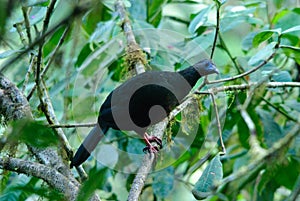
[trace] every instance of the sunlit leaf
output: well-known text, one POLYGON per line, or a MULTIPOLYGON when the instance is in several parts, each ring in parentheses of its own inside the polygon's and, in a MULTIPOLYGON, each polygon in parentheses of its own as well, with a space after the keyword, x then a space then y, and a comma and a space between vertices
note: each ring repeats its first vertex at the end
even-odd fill
POLYGON ((148 6, 148 21, 156 27, 160 22, 162 16, 162 12, 163 6, 166 2, 166 0, 154 0, 150 1, 147 1, 148 4, 148 2, 151 4, 146 6, 148 6))
POLYGON ((212 5, 211 5, 206 8, 201 10, 192 21, 191 21, 189 26, 188 29, 191 34, 194 34, 198 28, 204 24, 207 20, 208 13, 209 13, 212 7, 212 5))
MULTIPOLYGON (((293 31, 293 27, 298 27, 299 25, 300 18, 300 14, 296 11, 300 9, 299 8, 297 9, 290 10, 284 11, 283 11, 282 15, 277 19, 276 24, 274 21, 273 23, 275 24, 275 28, 280 28, 287 31, 287 30, 291 29, 291 31, 293 31)), ((299 28, 294 28, 297 29, 299 28)))
POLYGON ((291 32, 300 31, 300 25, 296 26, 295 26, 282 32, 282 34, 291 33, 291 32))
POLYGON ((223 173, 222 164, 220 160, 220 156, 218 155, 213 158, 205 169, 203 173, 199 179, 196 183, 194 188, 192 192, 196 199, 203 199, 209 196, 213 191, 215 187, 215 185, 219 183, 223 177, 223 173))
POLYGON ((115 22, 112 20, 104 22, 99 22, 96 29, 91 36, 89 40, 91 41, 89 42, 96 42, 98 43, 103 41, 106 42, 110 37, 112 33, 112 31, 115 25, 115 22))
POLYGON ((280 29, 276 29, 272 30, 266 30, 258 33, 258 35, 257 33, 253 39, 253 46, 256 47, 261 43, 264 41, 268 40, 270 38, 275 34, 279 35, 281 31, 280 29))
POLYGON ((273 42, 269 44, 258 52, 253 56, 252 56, 248 62, 248 63, 250 66, 254 66, 258 64, 260 62, 264 61, 264 60, 272 55, 274 51, 274 47, 275 47, 277 43, 275 42, 273 42))

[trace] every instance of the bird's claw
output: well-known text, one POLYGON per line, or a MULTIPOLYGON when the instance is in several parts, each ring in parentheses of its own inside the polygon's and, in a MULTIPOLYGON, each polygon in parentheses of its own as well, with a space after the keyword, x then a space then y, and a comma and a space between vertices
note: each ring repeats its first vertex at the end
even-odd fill
POLYGON ((162 149, 163 148, 162 141, 160 138, 153 136, 149 137, 148 138, 148 139, 150 143, 154 142, 158 144, 159 145, 159 149, 162 149))
POLYGON ((159 150, 160 149, 156 146, 149 145, 151 146, 146 146, 143 150, 144 153, 157 153, 159 150))
POLYGON ((148 152, 149 153, 156 153, 160 150, 158 149, 162 149, 163 145, 162 147, 162 140, 159 138, 155 136, 151 136, 147 135, 147 133, 144 134, 144 139, 147 145, 146 146, 143 150, 144 153, 148 152), (159 146, 155 146, 150 143, 154 142, 159 146))

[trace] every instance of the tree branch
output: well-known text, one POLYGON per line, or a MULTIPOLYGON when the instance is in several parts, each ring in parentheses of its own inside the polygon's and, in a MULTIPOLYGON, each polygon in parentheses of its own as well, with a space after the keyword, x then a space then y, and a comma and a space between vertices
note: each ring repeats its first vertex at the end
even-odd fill
MULTIPOLYGON (((122 24, 121 28, 123 29, 127 42, 126 54, 128 66, 130 67, 134 66, 136 73, 139 74, 145 72, 145 68, 144 64, 146 63, 145 59, 140 47, 136 42, 135 37, 132 31, 132 27, 128 17, 122 0, 117 0, 115 4, 116 11, 118 12, 122 24)), ((139 197, 145 184, 146 179, 148 175, 154 166, 155 164, 155 153, 149 153, 145 155, 143 161, 140 167, 134 180, 128 196, 128 200, 133 201, 138 200, 139 197)), ((166 119, 159 123, 153 126, 150 135, 153 135, 157 137, 162 138, 165 129, 168 123, 167 117, 166 119)))
MULTIPOLYGON (((52 186, 64 194, 67 198, 73 198, 73 195, 76 195, 78 190, 79 185, 77 181, 74 177, 70 170, 62 161, 57 152, 50 148, 44 149, 28 146, 28 148, 37 158, 44 165, 23 160, 19 159, 12 159, 10 158, 6 159, 0 158, 0 167, 8 170, 20 172, 29 175, 36 176, 44 180, 52 186), (72 186, 76 186, 70 190, 74 192, 69 191, 72 186), (47 174, 43 174, 45 170, 47 174), (65 187, 60 185, 68 185, 65 187), (43 172, 39 172, 40 169, 43 172)), ((32 119, 32 115, 30 107, 28 101, 15 85, 6 78, 0 73, 0 113, 5 116, 7 121, 20 119, 24 118, 28 118, 32 119)), ((100 200, 96 195, 91 199, 100 200)))
POLYGON ((45 165, 20 159, 7 157, 9 158, 0 158, 0 168, 3 169, 16 172, 18 173, 22 173, 42 179, 52 187, 63 193, 65 197, 69 200, 75 200, 79 187, 79 183, 75 184, 62 174, 57 171, 56 170, 45 165))
POLYGON ((131 64, 134 65, 135 70, 137 74, 139 74, 145 72, 145 68, 144 64, 146 63, 142 52, 140 47, 139 46, 136 42, 128 16, 126 12, 124 4, 122 0, 117 0, 115 4, 116 11, 118 12, 121 22, 125 37, 126 37, 127 45, 126 55, 128 59, 129 66, 131 67, 131 64))

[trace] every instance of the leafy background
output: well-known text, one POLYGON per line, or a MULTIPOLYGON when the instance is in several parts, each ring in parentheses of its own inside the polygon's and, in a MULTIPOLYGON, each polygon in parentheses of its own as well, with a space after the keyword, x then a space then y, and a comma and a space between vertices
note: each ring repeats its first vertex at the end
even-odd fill
MULTIPOLYGON (((148 178, 140 200, 192 200, 196 199, 217 200, 296 200, 296 194, 300 192, 300 137, 296 134, 292 141, 281 147, 279 141, 289 135, 295 126, 299 125, 300 105, 299 88, 292 86, 281 88, 267 88, 264 83, 273 82, 299 82, 300 58, 300 6, 298 0, 242 1, 212 1, 148 0, 146 1, 125 1, 137 41, 143 50, 152 70, 166 70, 173 71, 184 68, 202 58, 208 58, 212 50, 216 24, 216 9, 220 8, 220 28, 213 60, 222 74, 209 80, 226 78, 246 72, 266 60, 266 65, 243 78, 206 86, 204 90, 215 87, 248 84, 252 82, 261 82, 258 88, 223 91, 216 94, 217 104, 220 111, 225 111, 225 115, 221 116, 223 138, 227 149, 226 156, 218 156, 218 140, 214 120, 214 110, 209 96, 199 95, 195 97, 200 114, 193 117, 194 121, 188 122, 193 107, 176 116, 167 130, 175 133, 184 130, 195 137, 188 149, 178 155, 175 150, 186 143, 185 138, 180 138, 172 144, 168 144, 171 154, 160 154, 156 169, 148 178), (249 100, 245 109, 254 123, 256 141, 251 140, 253 134, 239 108, 249 100), (280 148, 274 149, 277 144, 280 148)), ((66 29, 66 25, 62 24, 47 37, 44 45, 42 62, 44 66, 51 60, 50 67, 43 79, 46 84, 56 116, 61 124, 92 123, 96 121, 98 109, 110 91, 133 74, 127 67, 125 51, 126 43, 118 16, 115 12, 113 1, 95 1, 88 2, 93 6, 72 21, 70 28, 59 49, 53 57, 53 53, 66 29)), ((0 20, 1 30, 0 63, 3 67, 8 61, 16 60, 2 72, 20 88, 28 98, 34 84, 34 69, 28 71, 32 61, 32 55, 37 55, 37 49, 33 48, 23 56, 19 56, 20 52, 33 42, 40 34, 49 1, 28 0, 20 2, 10 1, 0 1, 0 20), (28 9, 31 34, 31 42, 27 34, 22 9, 28 9)), ((135 158, 125 158, 116 151, 104 156, 108 167, 91 158, 84 164, 84 168, 92 179, 85 182, 78 200, 84 199, 95 190, 103 200, 126 200, 135 172, 140 161, 135 158), (127 168, 133 168, 129 174, 127 168)), ((3 149, 0 156, 5 157, 12 154, 16 157, 28 160, 32 160, 26 148, 20 141, 42 147, 47 146, 55 146, 57 139, 49 129, 45 130, 42 125, 47 123, 36 91, 29 99, 34 118, 39 123, 7 123, 1 114, 0 138, 17 139, 11 141, 18 144, 14 151, 3 149), (33 132, 42 138, 30 137, 33 132)), ((0 200, 37 200, 41 199, 58 200, 62 199, 61 194, 51 188, 41 179, 1 169, 0 200)), ((127 133, 110 130, 104 144, 99 147, 98 155, 104 150, 109 151, 109 144, 131 153, 142 153, 143 144, 139 139, 126 137, 127 133)), ((77 4, 73 1, 57 1, 49 26, 54 27, 69 15, 77 4)), ((90 128, 65 128, 64 131, 73 149, 77 148, 90 128)), ((74 175, 78 176, 74 169, 74 175)))

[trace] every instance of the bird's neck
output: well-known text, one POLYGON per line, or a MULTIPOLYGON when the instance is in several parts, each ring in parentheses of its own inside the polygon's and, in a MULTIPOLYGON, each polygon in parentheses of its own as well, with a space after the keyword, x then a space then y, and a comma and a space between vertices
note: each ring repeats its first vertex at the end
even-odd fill
POLYGON ((192 88, 193 87, 194 87, 198 80, 199 78, 200 80, 201 76, 193 66, 191 66, 187 68, 178 72, 181 75, 188 81, 192 88))

